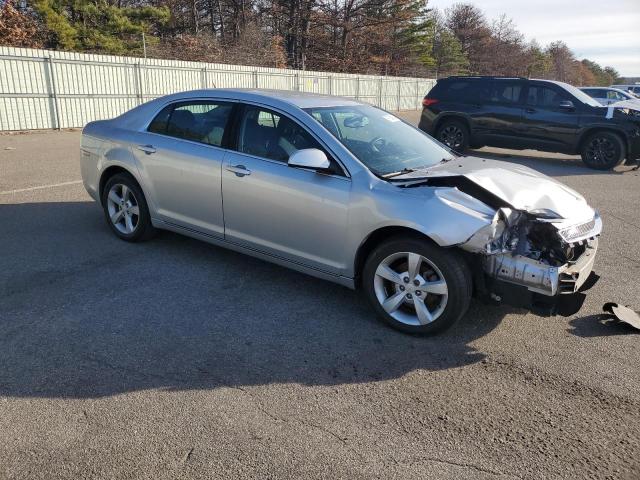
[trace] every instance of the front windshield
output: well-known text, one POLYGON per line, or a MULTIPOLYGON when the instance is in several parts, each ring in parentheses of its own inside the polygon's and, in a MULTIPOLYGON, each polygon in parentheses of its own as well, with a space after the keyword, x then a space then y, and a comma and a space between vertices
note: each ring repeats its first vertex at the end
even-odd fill
POLYGON ((559 82, 564 89, 568 91, 579 100, 583 103, 595 107, 602 107, 602 104, 601 104, 581 90, 569 84, 559 82))
POLYGON ((452 152, 421 131, 405 123, 398 118, 380 109, 367 105, 327 107, 305 109, 312 117, 320 123, 376 175, 382 176, 429 167, 438 164, 443 160, 453 158, 452 152))

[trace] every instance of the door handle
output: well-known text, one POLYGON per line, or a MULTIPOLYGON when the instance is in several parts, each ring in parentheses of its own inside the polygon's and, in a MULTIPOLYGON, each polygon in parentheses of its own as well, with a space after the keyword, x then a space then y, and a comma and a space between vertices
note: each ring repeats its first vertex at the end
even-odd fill
POLYGON ((237 177, 243 177, 251 174, 251 171, 247 169, 244 165, 231 165, 226 167, 226 171, 227 170, 234 173, 237 177))
POLYGON ((156 152, 156 148, 152 145, 139 145, 137 148, 142 151, 147 155, 152 154, 156 152))
POLYGON ((535 113, 536 111, 536 109, 532 108, 528 108, 524 111, 527 113, 535 113))

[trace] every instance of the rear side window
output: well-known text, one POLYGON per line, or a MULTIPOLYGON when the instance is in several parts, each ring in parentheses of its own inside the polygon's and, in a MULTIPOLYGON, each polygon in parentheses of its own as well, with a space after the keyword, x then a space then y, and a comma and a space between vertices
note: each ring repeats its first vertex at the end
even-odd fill
POLYGON ((606 98, 606 91, 601 89, 587 89, 583 91, 593 98, 606 98))
POLYGON ((152 121, 149 126, 147 130, 153 133, 166 134, 169 117, 175 105, 169 105, 162 110, 152 121))
POLYGON ((515 104, 519 103, 522 89, 522 83, 520 82, 499 80, 492 82, 491 87, 490 100, 492 103, 505 104, 515 104))
POLYGON ((195 102, 184 102, 171 105, 162 110, 154 119, 149 126, 148 131, 165 135, 215 146, 221 146, 225 130, 233 105, 229 103, 210 101, 199 101, 195 102))
POLYGON ((463 102, 471 100, 475 96, 478 89, 478 82, 474 81, 457 80, 450 83, 449 87, 446 93, 446 98, 452 101, 456 101, 463 102))
POLYGON ((528 90, 527 99, 527 104, 533 106, 544 108, 554 108, 558 107, 561 101, 569 99, 568 95, 563 94, 559 91, 552 88, 541 86, 530 86, 528 90))

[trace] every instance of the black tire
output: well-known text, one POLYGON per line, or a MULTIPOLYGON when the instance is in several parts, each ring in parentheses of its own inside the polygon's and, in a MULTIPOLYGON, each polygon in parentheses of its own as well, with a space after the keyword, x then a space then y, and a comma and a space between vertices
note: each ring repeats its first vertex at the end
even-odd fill
MULTIPOLYGON (((426 239, 406 237, 394 237, 382 243, 371 252, 364 266, 362 274, 362 287, 368 300, 380 318, 393 328, 407 333, 428 334, 442 331, 450 327, 464 315, 468 309, 472 294, 472 276, 466 263, 457 251, 439 247, 426 239), (417 323, 423 323, 418 319, 417 310, 413 303, 421 292, 414 290, 421 287, 412 287, 411 281, 407 282, 408 277, 400 277, 406 288, 399 282, 391 282, 376 275, 379 265, 398 254, 399 258, 394 262, 403 262, 404 252, 418 254, 428 262, 422 261, 423 272, 420 278, 425 279, 430 270, 434 275, 428 279, 435 282, 442 275, 447 287, 446 300, 441 295, 422 292, 423 304, 434 304, 444 299, 445 304, 436 308, 434 313, 441 309, 439 315, 428 324, 409 324, 393 316, 414 316, 417 323), (386 289, 383 298, 388 294, 387 300, 396 295, 400 295, 399 289, 407 293, 410 287, 414 288, 413 295, 414 300, 406 300, 390 315, 382 306, 378 296, 381 291, 386 289)), ((398 266, 398 270, 405 268, 401 263, 394 263, 398 266)))
POLYGON ((581 156, 584 163, 590 168, 600 170, 609 170, 623 163, 626 155, 626 148, 623 139, 618 135, 612 132, 604 131, 599 131, 589 135, 583 143, 581 151, 581 156))
POLYGON ((449 120, 445 119, 438 127, 436 134, 436 138, 441 142, 449 147, 453 150, 462 153, 469 148, 470 140, 470 135, 469 130, 464 122, 457 120, 449 120))
POLYGON ((105 184, 101 196, 101 200, 103 209, 107 223, 116 236, 123 240, 131 242, 138 242, 147 240, 153 237, 158 231, 153 227, 147 203, 144 195, 140 187, 134 178, 129 173, 118 173, 109 178, 105 184), (108 198, 110 193, 115 187, 114 194, 120 192, 120 198, 122 198, 122 186, 124 186, 129 190, 125 195, 127 199, 127 215, 122 214, 122 219, 115 223, 111 219, 113 212, 110 213, 110 209, 119 212, 123 209, 122 205, 118 206, 116 202, 108 198), (128 228, 125 219, 128 214, 131 219, 131 225, 135 227, 131 232, 127 232, 128 228))

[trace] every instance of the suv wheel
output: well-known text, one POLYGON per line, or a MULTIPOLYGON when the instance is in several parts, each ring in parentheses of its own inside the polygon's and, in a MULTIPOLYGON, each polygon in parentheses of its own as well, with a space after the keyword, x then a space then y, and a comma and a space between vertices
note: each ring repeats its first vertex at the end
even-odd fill
POLYGON ((611 169, 623 162, 625 157, 625 146, 621 137, 615 133, 603 131, 591 133, 582 146, 581 154, 583 162, 589 167, 594 169, 603 170, 611 169))
POLYGON ((380 317, 393 328, 410 333, 431 333, 448 328, 463 316, 468 309, 472 292, 471 276, 467 265, 457 252, 443 249, 426 241, 419 239, 393 238, 379 245, 370 255, 364 267, 362 278, 364 291, 369 301, 380 317))
POLYGON ((438 128, 436 135, 437 139, 452 149, 459 152, 463 152, 468 149, 470 137, 467 126, 463 122, 456 120, 444 120, 438 128))

